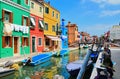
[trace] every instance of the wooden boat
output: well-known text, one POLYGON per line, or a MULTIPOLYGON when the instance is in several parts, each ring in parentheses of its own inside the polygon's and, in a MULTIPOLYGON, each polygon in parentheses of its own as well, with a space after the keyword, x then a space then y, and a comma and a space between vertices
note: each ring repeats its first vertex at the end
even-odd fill
POLYGON ((6 76, 15 72, 15 69, 11 68, 13 69, 7 68, 0 67, 0 77, 6 76))
MULTIPOLYGON (((79 60, 72 62, 66 65, 67 70, 70 75, 73 76, 77 76, 81 68, 84 61, 85 60, 79 60)), ((89 61, 87 67, 88 70, 91 65, 92 67, 92 61, 89 61)))
POLYGON ((38 65, 45 62, 50 60, 52 56, 52 52, 47 52, 49 53, 43 53, 32 57, 30 63, 28 59, 25 59, 21 62, 26 65, 30 65, 33 66, 38 65))

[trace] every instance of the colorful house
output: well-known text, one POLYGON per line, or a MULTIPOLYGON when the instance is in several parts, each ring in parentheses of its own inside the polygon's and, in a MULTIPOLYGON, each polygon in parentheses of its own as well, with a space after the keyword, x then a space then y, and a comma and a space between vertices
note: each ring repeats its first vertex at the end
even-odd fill
POLYGON ((61 36, 62 44, 61 42, 62 49, 64 49, 68 48, 68 29, 65 27, 64 20, 63 18, 62 20, 61 32, 61 36))
POLYGON ((44 48, 44 31, 43 16, 43 8, 44 10, 43 2, 42 2, 38 0, 31 0, 30 3, 31 3, 30 10, 30 51, 31 53, 38 52, 42 52, 44 48))
POLYGON ((0 58, 8 57, 12 56, 16 56, 21 55, 28 54, 30 53, 29 36, 30 36, 29 33, 29 22, 30 12, 29 7, 30 5, 29 0, 0 0, 0 27, 1 25, 0 32, 0 38, 3 38, 1 39, 0 40, 0 58))
POLYGON ((74 43, 80 39, 77 38, 78 34, 78 28, 76 24, 70 24, 70 23, 69 21, 67 26, 66 26, 68 29, 68 43, 69 45, 74 43))
POLYGON ((56 28, 57 30, 60 25, 60 12, 54 8, 50 5, 50 2, 46 3, 45 1, 44 6, 44 21, 45 27, 44 28, 45 42, 45 50, 50 50, 51 51, 55 49, 58 50, 56 49, 60 49, 60 46, 59 46, 61 42, 60 43, 60 38, 58 38, 58 36, 56 32, 56 28))

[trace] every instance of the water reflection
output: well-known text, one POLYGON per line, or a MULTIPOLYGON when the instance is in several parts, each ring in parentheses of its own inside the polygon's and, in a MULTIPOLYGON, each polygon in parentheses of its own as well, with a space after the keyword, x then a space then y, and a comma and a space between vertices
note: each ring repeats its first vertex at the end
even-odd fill
POLYGON ((51 61, 46 62, 37 66, 31 67, 33 66, 28 66, 22 67, 18 70, 20 71, 17 71, 13 74, 9 75, 5 77, 2 77, 2 79, 53 79, 53 77, 57 74, 61 75, 66 79, 70 79, 70 76, 66 69, 66 64, 70 62, 74 62, 73 61, 81 59, 82 60, 86 54, 87 49, 81 49, 83 50, 78 50, 70 51, 69 55, 68 56, 58 57, 53 57, 52 56, 51 61))

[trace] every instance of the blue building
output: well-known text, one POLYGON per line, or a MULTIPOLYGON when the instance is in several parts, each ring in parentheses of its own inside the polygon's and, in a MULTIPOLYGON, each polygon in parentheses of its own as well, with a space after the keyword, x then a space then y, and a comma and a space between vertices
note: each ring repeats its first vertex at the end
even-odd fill
POLYGON ((64 21, 64 19, 62 19, 61 32, 61 36, 62 44, 61 42, 62 46, 61 44, 62 49, 64 49, 68 48, 68 30, 65 26, 64 21))

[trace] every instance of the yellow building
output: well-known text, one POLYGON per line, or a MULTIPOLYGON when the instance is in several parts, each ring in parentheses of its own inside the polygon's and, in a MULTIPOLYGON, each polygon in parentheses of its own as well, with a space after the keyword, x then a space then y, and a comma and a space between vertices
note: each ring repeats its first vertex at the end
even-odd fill
POLYGON ((60 43, 59 40, 60 42, 60 38, 58 38, 57 32, 58 28, 60 25, 60 12, 56 9, 51 6, 49 2, 47 4, 45 1, 44 6, 44 16, 43 14, 44 18, 44 22, 45 26, 44 28, 45 42, 45 46, 44 44, 45 48, 49 48, 47 49, 51 51, 52 50, 61 49, 59 48, 60 46, 59 47, 60 43))

